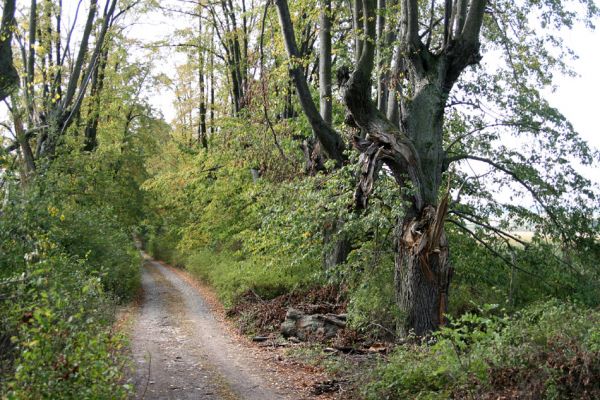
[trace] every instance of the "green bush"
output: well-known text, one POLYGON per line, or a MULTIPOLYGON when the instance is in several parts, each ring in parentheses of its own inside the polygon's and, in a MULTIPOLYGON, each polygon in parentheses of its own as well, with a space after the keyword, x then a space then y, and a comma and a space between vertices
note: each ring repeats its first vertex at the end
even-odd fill
POLYGON ((187 259, 186 267, 191 273, 214 287, 226 306, 232 306, 238 296, 250 290, 254 291, 257 295, 264 299, 270 299, 293 290, 298 287, 308 285, 311 275, 308 271, 273 265, 272 260, 258 258, 238 259, 234 254, 226 252, 219 253, 208 250, 199 250, 187 259))
POLYGON ((84 262, 62 254, 47 254, 41 262, 29 265, 27 271, 18 279, 16 284, 0 280, 1 294, 13 301, 0 303, 0 316, 2 328, 0 335, 9 338, 2 351, 5 355, 11 354, 9 360, 2 356, 4 369, 0 383, 0 393, 10 399, 62 398, 67 399, 102 399, 125 398, 130 394, 132 388, 125 384, 123 375, 125 359, 118 354, 124 345, 124 339, 112 333, 110 327, 113 320, 114 301, 104 290, 100 279, 86 274, 84 262))
POLYGON ((428 343, 399 346, 387 362, 381 364, 370 378, 371 383, 365 386, 364 396, 369 399, 389 399, 406 398, 417 399, 478 398, 484 395, 509 389, 527 394, 536 398, 594 398, 600 394, 600 363, 599 340, 600 311, 573 304, 552 300, 533 304, 512 317, 495 315, 493 307, 487 307, 478 314, 467 313, 436 333, 428 343))
POLYGON ((76 152, 72 157, 59 157, 45 174, 31 179, 25 188, 8 179, 0 216, 0 397, 14 399, 62 398, 69 399, 104 399, 127 398, 132 392, 124 377, 126 359, 122 353, 125 339, 111 331, 117 303, 130 299, 137 291, 140 280, 140 256, 133 246, 132 226, 128 225, 130 212, 111 200, 120 192, 109 168, 95 166, 93 162, 76 152))

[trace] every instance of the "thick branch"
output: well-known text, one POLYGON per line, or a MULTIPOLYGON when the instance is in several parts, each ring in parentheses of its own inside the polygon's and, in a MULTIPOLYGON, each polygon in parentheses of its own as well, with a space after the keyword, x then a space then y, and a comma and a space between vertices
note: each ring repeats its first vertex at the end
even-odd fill
MULTIPOLYGON (((479 37, 487 0, 471 0, 471 2, 462 31, 453 40, 448 43, 445 54, 448 64, 444 85, 444 89, 448 94, 452 87, 462 72, 467 66, 477 64, 482 59, 479 50, 480 46, 479 37)), ((458 19, 456 23, 460 26, 462 15, 462 7, 466 5, 459 0, 456 18, 458 19)))
POLYGON ((289 12, 287 0, 275 0, 276 5, 287 52, 290 59, 290 70, 302 108, 316 136, 329 156, 339 164, 343 163, 344 157, 343 152, 345 147, 341 137, 333 128, 326 123, 319 113, 312 99, 303 71, 298 63, 299 55, 296 43, 294 31, 289 12))
POLYGON ((362 54, 364 42, 362 35, 361 23, 363 11, 363 7, 362 0, 353 0, 353 8, 352 12, 353 16, 353 27, 355 39, 355 58, 357 62, 362 54))
POLYGON ((61 103, 61 109, 64 110, 68 108, 74 97, 81 72, 83 68, 84 59, 87 52, 89 39, 93 25, 95 14, 97 7, 97 0, 91 0, 90 7, 78 54, 72 74, 70 77, 66 93, 61 103))
POLYGON ((422 188, 422 175, 418 153, 409 138, 400 132, 399 128, 390 122, 377 108, 371 98, 371 73, 374 65, 375 37, 375 0, 363 0, 363 8, 366 34, 365 47, 356 69, 351 75, 342 69, 338 70, 338 81, 343 93, 343 99, 349 114, 349 121, 364 130, 368 134, 364 140, 355 138, 353 145, 362 153, 363 173, 355 199, 359 208, 364 206, 372 188, 370 181, 378 163, 385 162, 393 172, 397 181, 401 182, 405 179, 402 175, 407 174, 416 189, 414 196, 414 205, 419 212, 424 205, 422 188))
POLYGON ((418 8, 418 0, 403 0, 401 6, 402 10, 401 29, 401 36, 406 45, 416 49, 420 43, 418 32, 418 21, 419 17, 418 8))
POLYGON ((470 6, 466 18, 462 32, 462 38, 465 42, 474 44, 479 42, 479 35, 483 20, 484 13, 487 0, 471 0, 470 6))
POLYGON ((456 13, 454 16, 454 27, 453 25, 454 37, 459 36, 463 29, 465 25, 465 20, 467 17, 467 0, 457 0, 456 5, 456 13))
POLYGON ((34 85, 34 75, 35 53, 35 49, 37 18, 37 5, 36 0, 32 0, 30 5, 29 32, 29 38, 28 55, 26 77, 26 92, 29 99, 29 104, 33 103, 34 85))
POLYGON ((319 83, 320 105, 320 113, 327 124, 332 125, 332 78, 331 74, 332 62, 331 37, 331 0, 322 0, 322 9, 320 15, 320 20, 319 43, 320 48, 319 61, 319 83))
POLYGON ((72 106, 72 108, 61 129, 61 135, 66 129, 70 123, 72 116, 77 114, 81 106, 88 85, 92 75, 99 68, 100 60, 100 54, 105 43, 105 38, 108 30, 112 23, 112 19, 116 8, 117 0, 113 0, 109 3, 107 3, 104 11, 103 20, 100 33, 97 37, 95 46, 80 86, 78 90, 78 94, 72 106))

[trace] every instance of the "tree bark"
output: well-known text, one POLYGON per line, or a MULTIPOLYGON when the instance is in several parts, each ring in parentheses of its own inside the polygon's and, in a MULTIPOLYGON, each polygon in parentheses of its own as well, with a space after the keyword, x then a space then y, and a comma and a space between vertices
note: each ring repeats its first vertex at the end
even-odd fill
MULTIPOLYGON (((324 121, 332 127, 332 74, 331 70, 332 66, 331 39, 331 0, 323 0, 320 16, 320 29, 319 36, 320 44, 319 67, 320 113, 324 121)), ((337 236, 337 233, 344 224, 343 219, 334 220, 324 228, 324 242, 326 250, 324 256, 324 266, 326 270, 345 262, 350 251, 350 243, 347 237, 343 235, 337 236)), ((314 152, 318 152, 317 148, 314 152)))
POLYGON ((7 97, 18 87, 18 74, 14 66, 11 46, 13 30, 15 25, 15 0, 4 0, 4 5, 2 17, 2 21, 0 27, 0 102, 7 97))
POLYGON ((320 44, 319 67, 320 113, 325 122, 331 126, 332 124, 332 79, 331 70, 332 66, 331 39, 331 0, 322 0, 320 16, 320 29, 319 36, 320 44))
POLYGON ((36 168, 33 153, 23 124, 22 113, 18 108, 17 102, 13 96, 11 96, 12 108, 12 113, 15 131, 16 138, 22 154, 23 156, 25 175, 28 176, 35 171, 36 168))
POLYGON ((452 270, 449 260, 449 248, 444 229, 444 222, 447 209, 447 197, 441 201, 437 209, 432 206, 425 207, 419 215, 412 217, 408 216, 398 223, 396 230, 397 250, 395 265, 395 276, 396 300, 401 312, 401 322, 398 330, 401 335, 407 335, 413 333, 418 336, 423 336, 435 330, 446 321, 444 315, 447 311, 449 287, 452 275, 452 270))
POLYGON ((90 95, 92 98, 92 103, 88 114, 85 131, 85 140, 83 150, 89 152, 94 151, 97 147, 98 143, 97 138, 97 133, 100 116, 101 102, 101 94, 104 84, 105 70, 108 58, 108 48, 105 48, 100 55, 99 65, 92 75, 92 83, 90 91, 90 95))
POLYGON ((343 234, 338 234, 338 232, 343 226, 345 222, 341 219, 330 221, 324 228, 324 239, 325 251, 323 261, 324 269, 328 270, 338 265, 345 263, 351 250, 351 244, 347 237, 343 234))
POLYGON ((388 74, 384 69, 387 64, 384 55, 387 50, 387 40, 384 39, 385 29, 385 22, 386 0, 377 0, 377 25, 376 29, 377 35, 376 39, 377 47, 377 54, 378 66, 376 87, 377 85, 377 108, 384 113, 387 108, 387 82, 388 74))
POLYGON ((214 87, 215 83, 214 70, 214 28, 213 26, 211 38, 210 53, 210 87, 210 132, 213 136, 215 132, 215 92, 214 87))
POLYGON ((395 263, 395 277, 396 299, 402 315, 402 322, 398 329, 404 335, 413 332, 420 337, 435 330, 444 323, 444 315, 447 311, 449 286, 452 274, 452 270, 449 260, 449 250, 444 228, 444 224, 447 208, 447 198, 438 200, 441 185, 444 154, 442 146, 443 134, 443 113, 447 94, 442 88, 444 83, 438 79, 439 74, 434 73, 421 80, 413 76, 415 86, 419 90, 409 99, 402 97, 401 104, 402 114, 401 129, 410 139, 419 155, 422 174, 421 189, 424 207, 420 209, 413 202, 409 208, 405 210, 405 217, 399 221, 396 229, 397 251, 395 263))
POLYGON ((362 25, 363 21, 363 7, 362 0, 353 0, 353 8, 352 12, 353 18, 353 26, 355 45, 354 44, 355 52, 355 59, 357 62, 360 58, 363 50, 363 42, 364 42, 362 37, 363 33, 362 25))

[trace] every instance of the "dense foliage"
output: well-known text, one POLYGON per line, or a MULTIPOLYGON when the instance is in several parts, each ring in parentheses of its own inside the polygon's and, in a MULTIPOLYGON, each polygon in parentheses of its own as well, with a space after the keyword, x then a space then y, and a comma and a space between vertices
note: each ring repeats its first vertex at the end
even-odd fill
POLYGON ((500 395, 512 398, 577 399, 594 399, 600 395, 600 386, 597 377, 600 372, 600 348, 599 313, 577 305, 555 301, 537 303, 510 317, 499 313, 490 306, 476 314, 466 313, 435 334, 429 343, 399 347, 386 363, 373 373, 373 382, 365 388, 366 398, 379 399, 414 398, 425 399, 470 398, 496 398, 500 395))
MULTIPOLYGON (((403 212, 396 201, 398 192, 390 178, 382 177, 373 196, 370 208, 364 214, 352 210, 353 167, 326 171, 309 177, 284 176, 277 167, 283 160, 275 154, 271 160, 273 176, 268 169, 260 179, 253 179, 252 168, 258 161, 247 146, 234 146, 216 138, 210 142, 212 151, 182 149, 176 136, 160 155, 161 163, 151 161, 153 177, 142 185, 148 194, 153 212, 146 221, 147 247, 152 254, 173 264, 183 266, 215 286, 227 305, 235 304, 236 298, 250 290, 266 299, 297 289, 332 282, 349 295, 349 312, 353 326, 375 334, 385 334, 378 326, 394 331, 397 315, 393 298, 393 253, 390 249, 393 239, 392 222, 403 212), (323 257, 341 236, 351 241, 352 249, 345 263, 328 269, 323 267, 323 257), (342 218, 346 223, 332 235, 326 238, 330 226, 342 218)), ((556 254, 556 247, 551 243, 533 241, 522 247, 516 242, 506 256, 516 260, 515 265, 506 263, 501 253, 493 253, 450 224, 448 233, 455 248, 452 258, 456 273, 450 313, 456 317, 485 303, 501 304, 511 311, 546 297, 577 300, 590 306, 597 305, 599 290, 597 279, 587 280, 579 271, 568 268, 556 254), (545 260, 543 268, 539 268, 541 260, 545 260)), ((571 262, 592 273, 596 270, 586 254, 572 258, 571 262)), ((246 135, 251 135, 252 127, 247 126, 246 135)), ((257 135, 251 140, 258 142, 262 138, 257 135)))
POLYGON ((125 398, 132 389, 125 384, 124 369, 126 360, 123 356, 124 337, 112 330, 117 302, 127 301, 135 295, 139 284, 140 258, 133 245, 130 227, 123 223, 124 211, 113 200, 116 190, 136 190, 119 186, 101 164, 76 154, 68 154, 46 172, 44 179, 31 181, 22 189, 15 185, 10 176, 6 177, 4 205, 0 219, 0 291, 2 366, 1 392, 9 398, 53 398, 60 394, 61 398, 125 398))
MULTIPOLYGON (((67 67, 67 58, 55 59, 54 48, 60 56, 62 36, 53 30, 65 13, 51 2, 44 2, 29 23, 45 27, 29 38, 38 45, 28 49, 34 64, 16 62, 16 67, 24 86, 12 91, 2 110, 4 116, 0 162, 0 397, 11 399, 63 398, 68 399, 104 399, 129 398, 133 389, 127 372, 130 364, 126 351, 127 338, 116 327, 117 309, 135 297, 139 290, 141 260, 134 238, 145 209, 144 195, 139 186, 147 178, 145 159, 154 152, 165 131, 165 124, 156 118, 141 92, 149 73, 149 61, 137 62, 125 50, 131 43, 116 31, 102 34, 102 25, 109 22, 106 14, 90 42, 101 51, 102 85, 95 62, 67 67), (77 80, 78 67, 94 81, 92 88, 82 85, 73 105, 66 101, 73 79, 77 80), (62 112, 69 114, 69 123, 45 130, 55 122, 50 119, 62 112), (44 134, 33 141, 32 131, 44 134)), ((24 36, 26 29, 25 20, 17 19, 17 33, 24 36)), ((79 43, 82 60, 94 53, 79 43)))

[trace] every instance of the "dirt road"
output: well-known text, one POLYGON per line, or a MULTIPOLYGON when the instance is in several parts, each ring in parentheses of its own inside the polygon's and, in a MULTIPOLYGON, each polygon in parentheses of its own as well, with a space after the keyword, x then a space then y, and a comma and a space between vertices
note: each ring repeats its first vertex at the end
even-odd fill
POLYGON ((144 295, 140 313, 133 328, 132 351, 136 366, 135 381, 137 399, 241 399, 258 400, 299 398, 291 393, 289 389, 279 388, 267 378, 271 371, 265 370, 264 364, 237 339, 228 333, 221 322, 215 318, 208 305, 196 289, 171 270, 149 259, 144 266, 142 281, 144 295))

